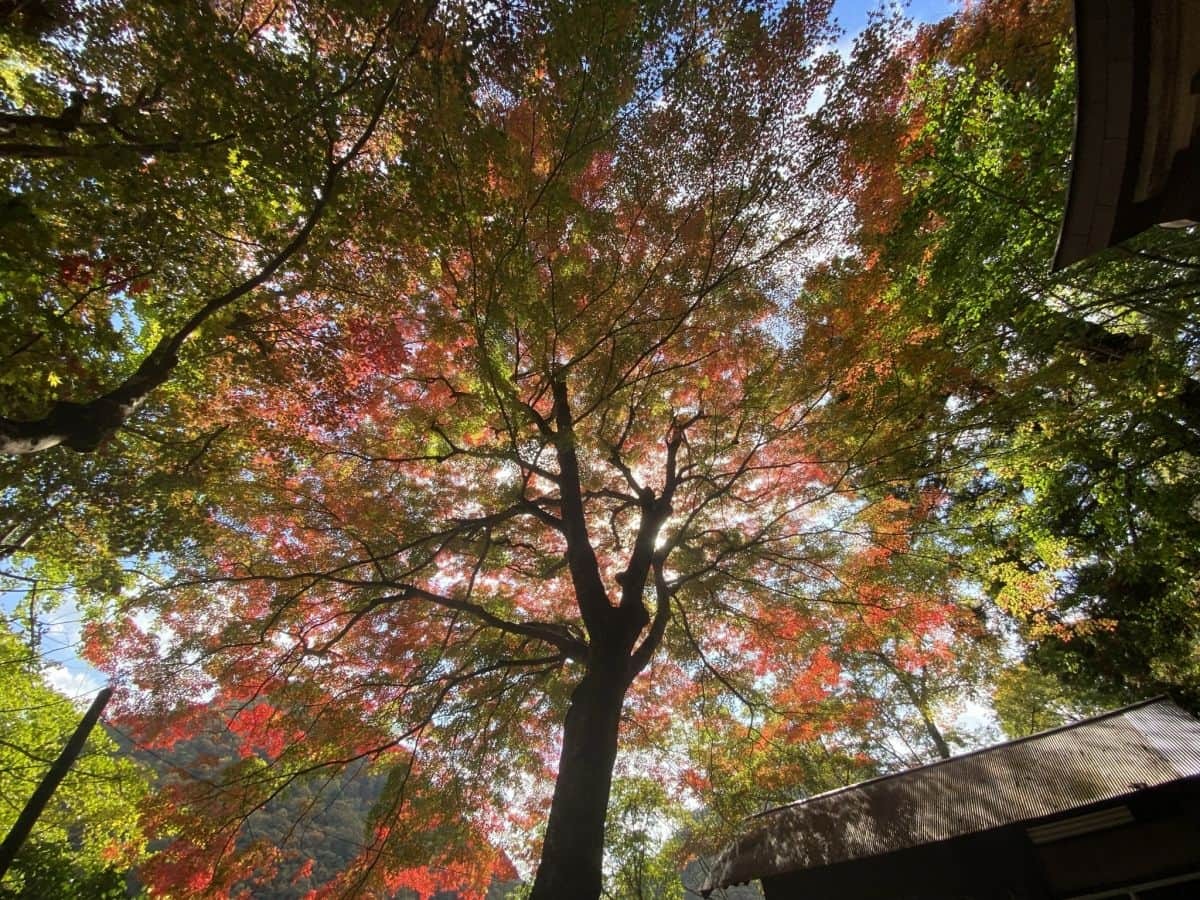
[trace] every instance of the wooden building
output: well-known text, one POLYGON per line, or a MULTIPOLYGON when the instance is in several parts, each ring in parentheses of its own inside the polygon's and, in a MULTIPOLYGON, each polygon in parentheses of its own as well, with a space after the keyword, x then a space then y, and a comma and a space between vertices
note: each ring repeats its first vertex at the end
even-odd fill
POLYGON ((703 893, 760 878, 767 900, 1024 900, 1127 898, 1154 900, 1200 897, 1200 722, 1167 699, 1155 699, 1037 735, 823 794, 753 817, 743 836, 717 858, 703 893))
POLYGON ((1072 170, 1063 224, 1053 266, 1056 271, 1158 224, 1186 225, 1200 220, 1200 3, 1195 0, 1075 0, 1078 93, 1072 170))

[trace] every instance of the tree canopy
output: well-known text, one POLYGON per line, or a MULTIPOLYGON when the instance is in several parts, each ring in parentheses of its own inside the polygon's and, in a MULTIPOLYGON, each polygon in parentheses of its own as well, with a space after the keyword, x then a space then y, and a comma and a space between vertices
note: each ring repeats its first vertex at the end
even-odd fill
POLYGON ((6 587, 75 602, 88 612, 87 654, 119 684, 119 723, 155 754, 218 724, 240 747, 161 782, 144 821, 163 840, 143 875, 153 894, 229 896, 289 878, 325 897, 456 890, 477 897, 521 867, 536 897, 637 896, 765 805, 953 752, 965 742, 952 712, 993 696, 999 723, 1012 735, 1055 724, 1068 714, 1166 689, 1199 703, 1195 540, 1195 234, 1160 231, 1054 277, 1047 274, 1066 177, 1074 75, 1066 3, 989 0, 931 27, 879 15, 844 53, 826 0, 391 4, 291 0, 159 7, 93 2, 71 17, 6 10, 0 105, 2 382, 0 548, 6 587), (353 775, 374 801, 348 864, 305 865, 293 843, 318 830, 353 775), (663 814, 675 824, 668 839, 645 822, 663 814))

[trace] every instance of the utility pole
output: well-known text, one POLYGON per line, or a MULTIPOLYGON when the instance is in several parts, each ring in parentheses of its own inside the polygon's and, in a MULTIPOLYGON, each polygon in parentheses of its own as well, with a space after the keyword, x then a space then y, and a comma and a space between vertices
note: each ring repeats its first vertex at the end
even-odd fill
POLYGON ((99 692, 59 756, 45 775, 0 846, 0 880, 4 877, 21 847, 59 784, 66 775, 83 748, 89 735, 113 693, 112 687, 106 687, 99 692))

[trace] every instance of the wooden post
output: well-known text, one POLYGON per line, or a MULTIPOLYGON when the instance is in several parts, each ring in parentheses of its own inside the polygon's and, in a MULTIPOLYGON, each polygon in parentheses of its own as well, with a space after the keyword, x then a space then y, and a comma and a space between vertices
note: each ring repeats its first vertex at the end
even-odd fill
POLYGON ((59 784, 66 775, 83 748, 88 737, 113 693, 112 687, 106 687, 99 692, 65 747, 45 775, 0 846, 0 880, 4 877, 16 856, 59 784))

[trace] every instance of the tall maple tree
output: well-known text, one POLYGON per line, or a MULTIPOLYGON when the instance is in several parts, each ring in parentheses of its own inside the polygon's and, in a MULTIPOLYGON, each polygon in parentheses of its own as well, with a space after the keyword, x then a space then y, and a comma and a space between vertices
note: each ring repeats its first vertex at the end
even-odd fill
POLYGON ((1118 532, 1148 509, 1169 525, 1162 485, 1177 485, 1189 419, 1188 331, 1171 331, 1161 311, 1187 293, 1190 259, 1168 252, 1169 274, 1148 293, 1130 292, 1136 265, 1078 279, 1063 293, 1026 262, 1045 249, 1056 209, 1069 89, 1060 3, 985 4, 896 48, 897 22, 876 21, 846 64, 833 52, 828 3, 685 2, 372 5, 313 2, 164 11, 98 3, 66 38, 14 31, 1 152, 19 253, 0 254, 9 295, 6 383, 3 542, 11 580, 62 589, 119 615, 91 629, 91 654, 131 685, 124 707, 146 741, 170 742, 220 710, 246 756, 206 782, 168 784, 150 823, 177 837, 147 872, 159 892, 232 893, 278 862, 281 850, 238 833, 297 779, 337 784, 336 772, 365 765, 388 775, 357 861, 321 892, 483 887, 492 873, 511 874, 502 847, 540 858, 534 896, 598 896, 612 773, 668 783, 674 796, 711 804, 714 833, 757 804, 874 771, 879 722, 893 711, 916 760, 951 752, 941 704, 993 662, 979 613, 959 602, 965 578, 985 570, 1025 603, 1055 573, 1072 478, 1044 485, 1032 476, 1079 454, 1063 426, 1078 395, 1106 440, 1123 416, 1134 425, 1108 458, 1084 466, 1086 492, 1106 492, 1142 464, 1127 515, 1085 516, 1064 529, 1114 565, 1129 556, 1118 532), (978 526, 995 509, 998 532, 970 558, 962 525, 978 526), (814 256, 847 244, 858 252, 825 266, 793 297, 814 256), (1136 386, 1148 367, 1160 374, 1155 399, 1136 386), (1000 449, 1011 468, 979 468, 1000 449))
POLYGON ((253 752, 218 785, 181 785, 168 796, 168 812, 190 823, 155 866, 159 876, 212 892, 228 891, 273 852, 235 843, 237 826, 292 781, 366 759, 392 772, 360 861, 324 890, 479 885, 503 858, 496 843, 508 826, 546 820, 533 897, 599 896, 605 819, 618 747, 686 746, 678 733, 719 707, 743 723, 764 708, 807 726, 784 741, 836 732, 840 668, 827 648, 837 609, 911 610, 926 638, 946 598, 916 593, 900 602, 855 587, 840 559, 895 540, 904 515, 878 526, 867 500, 850 490, 856 455, 814 433, 809 423, 834 383, 787 349, 789 285, 805 260, 836 228, 836 120, 848 96, 825 3, 576 3, 506 11, 498 44, 474 57, 471 105, 433 95, 428 127, 407 133, 403 187, 358 236, 309 261, 304 276, 257 328, 228 334, 230 352, 259 358, 254 378, 215 368, 192 416, 227 424, 225 483, 208 487, 204 542, 175 541, 158 559, 165 582, 120 601, 124 621, 92 631, 91 653, 137 685, 126 706, 169 739, 214 703, 253 752))

